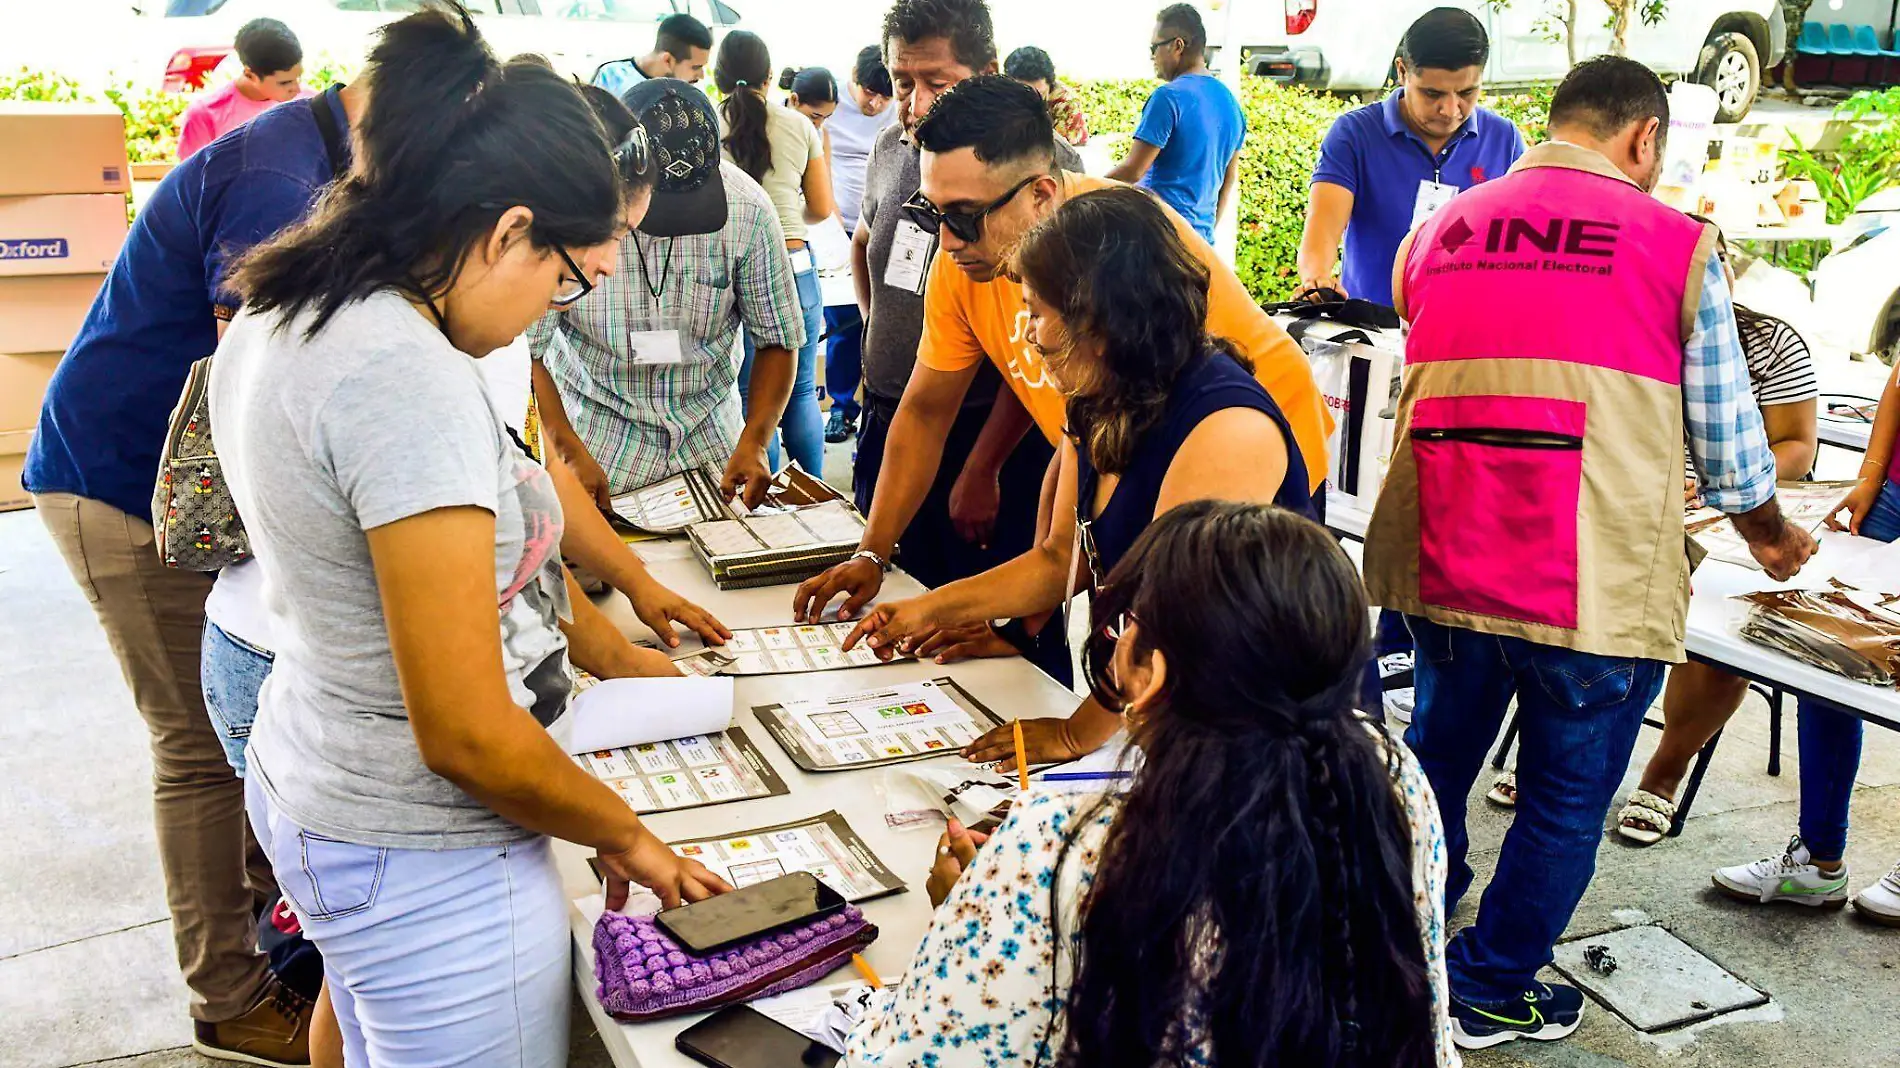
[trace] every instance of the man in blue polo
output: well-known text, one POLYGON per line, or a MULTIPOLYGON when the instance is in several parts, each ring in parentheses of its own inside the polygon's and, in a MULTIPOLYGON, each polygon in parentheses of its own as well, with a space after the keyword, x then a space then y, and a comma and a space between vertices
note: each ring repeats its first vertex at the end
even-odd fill
POLYGON ((1384 100, 1341 115, 1325 138, 1311 186, 1307 219, 1298 255, 1301 290, 1326 287, 1390 307, 1393 262, 1401 239, 1459 191, 1504 174, 1525 150, 1522 137, 1510 121, 1477 105, 1489 49, 1487 33, 1478 18, 1461 8, 1439 7, 1425 13, 1410 26, 1401 42, 1396 67, 1399 87, 1384 100), (1342 234, 1345 242, 1343 272, 1339 269, 1342 234))

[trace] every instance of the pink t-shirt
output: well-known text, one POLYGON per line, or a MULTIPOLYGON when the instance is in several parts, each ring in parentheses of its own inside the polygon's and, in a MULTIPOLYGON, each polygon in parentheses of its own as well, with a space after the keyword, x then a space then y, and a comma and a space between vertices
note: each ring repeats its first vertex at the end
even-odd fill
POLYGON ((236 82, 231 82, 202 96, 188 107, 182 118, 177 158, 182 161, 227 132, 247 122, 272 106, 274 101, 254 101, 239 91, 236 82))

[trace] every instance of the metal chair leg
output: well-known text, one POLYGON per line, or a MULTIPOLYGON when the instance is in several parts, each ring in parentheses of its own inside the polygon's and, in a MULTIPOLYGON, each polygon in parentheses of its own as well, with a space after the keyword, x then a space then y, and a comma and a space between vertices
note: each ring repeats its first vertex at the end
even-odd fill
POLYGON ((1690 776, 1677 804, 1677 811, 1667 837, 1679 837, 1688 818, 1711 760, 1722 735, 1722 731, 1718 730, 1698 754, 1693 764, 1690 776))
POLYGON ((1769 701, 1770 709, 1770 741, 1767 773, 1771 776, 1779 776, 1781 772, 1781 758, 1784 692, 1779 689, 1774 689, 1769 701))
POLYGON ((1517 712, 1513 712, 1500 744, 1492 760, 1492 765, 1495 770, 1503 770, 1506 764, 1507 758, 1518 734, 1517 712))

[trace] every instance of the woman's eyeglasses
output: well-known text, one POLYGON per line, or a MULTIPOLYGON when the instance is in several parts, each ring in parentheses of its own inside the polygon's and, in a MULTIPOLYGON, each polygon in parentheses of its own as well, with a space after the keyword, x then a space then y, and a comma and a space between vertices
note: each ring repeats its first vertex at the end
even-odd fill
POLYGON ((1044 175, 1036 174, 1025 178, 1000 197, 986 205, 972 211, 942 211, 919 191, 901 206, 908 218, 925 232, 935 235, 942 229, 947 229, 962 242, 973 244, 982 241, 984 219, 991 214, 1008 204, 1024 189, 1044 175))
POLYGON ((564 246, 555 245, 556 249, 566 267, 558 283, 556 291, 550 302, 556 306, 565 308, 572 305, 584 297, 594 289, 594 283, 586 277, 586 273, 574 260, 564 246))
POLYGON ((622 180, 630 184, 638 183, 652 171, 654 158, 647 132, 642 125, 636 123, 623 140, 612 152, 612 158, 617 172, 622 180))

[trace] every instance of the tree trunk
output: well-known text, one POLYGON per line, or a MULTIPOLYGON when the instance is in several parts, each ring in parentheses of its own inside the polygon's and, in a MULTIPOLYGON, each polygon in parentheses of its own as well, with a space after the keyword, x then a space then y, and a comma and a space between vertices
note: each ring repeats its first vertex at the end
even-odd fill
POLYGON ((1578 64, 1577 46, 1579 19, 1579 0, 1566 0, 1567 15, 1564 20, 1565 40, 1568 66, 1573 68, 1578 64))
POLYGON ((1631 13, 1630 9, 1635 0, 1606 0, 1612 11, 1611 29, 1612 35, 1611 50, 1613 55, 1622 56, 1627 55, 1627 37, 1631 13))

